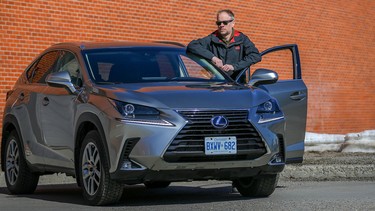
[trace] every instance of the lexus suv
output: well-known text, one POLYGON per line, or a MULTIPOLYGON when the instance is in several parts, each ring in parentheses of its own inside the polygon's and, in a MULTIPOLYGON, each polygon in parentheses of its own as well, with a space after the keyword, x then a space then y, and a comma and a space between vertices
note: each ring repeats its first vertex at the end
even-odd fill
POLYGON ((302 79, 298 48, 295 44, 274 47, 262 52, 262 56, 285 50, 291 54, 292 78, 287 80, 278 80, 278 72, 265 68, 257 68, 251 76, 249 68, 241 72, 247 79, 245 84, 232 79, 208 61, 188 53, 183 45, 167 42, 134 43, 126 42, 105 43, 62 43, 51 46, 38 56, 24 71, 11 90, 7 92, 3 121, 1 149, 1 165, 9 191, 13 194, 32 194, 37 186, 40 175, 62 173, 74 177, 81 188, 85 199, 90 205, 102 205, 116 203, 121 197, 124 190, 123 184, 143 184, 149 188, 167 187, 171 182, 201 180, 230 180, 242 196, 249 197, 266 197, 273 193, 277 184, 279 174, 287 163, 303 162, 307 101, 307 89, 302 79))

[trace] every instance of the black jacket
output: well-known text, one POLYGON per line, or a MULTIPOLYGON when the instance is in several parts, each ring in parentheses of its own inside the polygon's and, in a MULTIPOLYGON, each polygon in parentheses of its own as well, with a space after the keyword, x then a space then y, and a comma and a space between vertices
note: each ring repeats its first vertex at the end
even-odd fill
POLYGON ((210 61, 215 56, 222 60, 224 64, 229 64, 234 67, 234 71, 227 72, 232 78, 245 68, 262 60, 258 50, 248 37, 242 33, 238 31, 234 30, 234 35, 232 39, 228 45, 227 45, 218 37, 219 35, 217 31, 207 36, 190 42, 187 47, 187 51, 198 55, 210 61))

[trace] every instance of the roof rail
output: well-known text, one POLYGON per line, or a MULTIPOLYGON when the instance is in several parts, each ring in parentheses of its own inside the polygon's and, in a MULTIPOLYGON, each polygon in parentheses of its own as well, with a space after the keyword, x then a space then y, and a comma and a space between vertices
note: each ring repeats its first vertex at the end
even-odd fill
POLYGON ((170 44, 182 47, 187 47, 185 45, 178 42, 170 41, 155 41, 155 43, 157 43, 170 44))

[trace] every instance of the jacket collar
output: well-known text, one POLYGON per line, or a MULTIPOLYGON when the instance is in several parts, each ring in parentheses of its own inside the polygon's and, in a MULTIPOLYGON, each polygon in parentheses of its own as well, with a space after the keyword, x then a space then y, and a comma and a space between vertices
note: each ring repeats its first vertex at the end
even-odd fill
MULTIPOLYGON (((241 35, 241 32, 236 30, 233 30, 233 35, 230 41, 229 40, 229 44, 231 44, 237 42, 241 40, 240 33, 241 35)), ((219 34, 218 30, 217 30, 212 33, 212 35, 213 35, 215 39, 212 40, 217 43, 221 43, 225 44, 225 43, 221 38, 220 34, 219 34)))

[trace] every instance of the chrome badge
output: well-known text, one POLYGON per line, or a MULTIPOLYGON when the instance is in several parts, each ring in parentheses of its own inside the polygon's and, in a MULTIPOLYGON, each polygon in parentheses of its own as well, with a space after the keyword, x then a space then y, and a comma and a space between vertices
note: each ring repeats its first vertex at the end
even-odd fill
POLYGON ((215 128, 222 129, 223 129, 227 127, 229 122, 228 121, 226 117, 222 116, 215 116, 211 119, 211 123, 215 128))

